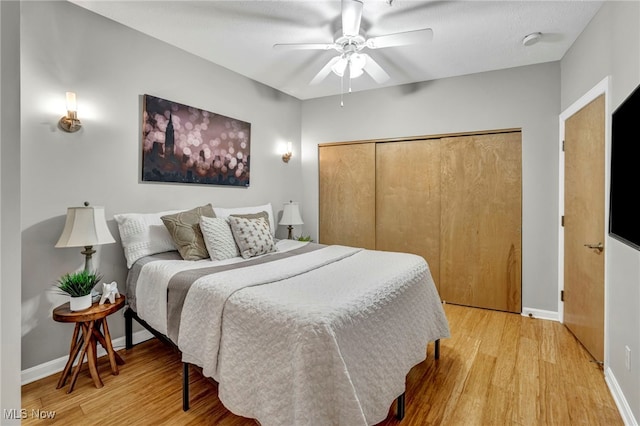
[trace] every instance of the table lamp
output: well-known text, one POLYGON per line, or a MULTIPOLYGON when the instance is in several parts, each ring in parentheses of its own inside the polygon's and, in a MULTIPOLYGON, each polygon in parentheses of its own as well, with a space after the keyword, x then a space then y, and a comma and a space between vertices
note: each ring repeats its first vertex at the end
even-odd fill
POLYGON ((85 202, 83 207, 68 207, 65 225, 61 235, 55 246, 56 248, 65 247, 85 247, 81 253, 85 256, 85 271, 93 272, 92 259, 92 255, 97 252, 92 246, 116 242, 107 227, 104 210, 104 207, 94 206, 89 206, 89 202, 85 202))
POLYGON ((288 239, 293 239, 292 233, 293 225, 302 225, 303 223, 300 213, 298 203, 290 201, 289 203, 285 203, 284 205, 282 217, 279 223, 281 225, 286 225, 288 228, 288 239))

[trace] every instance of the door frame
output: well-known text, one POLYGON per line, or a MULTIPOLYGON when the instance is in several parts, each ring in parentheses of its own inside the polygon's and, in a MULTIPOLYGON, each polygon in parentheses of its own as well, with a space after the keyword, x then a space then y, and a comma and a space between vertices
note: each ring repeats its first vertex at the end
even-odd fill
MULTIPOLYGON (((604 175, 605 179, 604 210, 604 234, 602 238, 606 245, 608 235, 609 217, 610 158, 611 154, 611 107, 610 103, 611 83, 611 77, 607 76, 559 115, 559 179, 558 245, 559 252, 558 265, 558 317, 560 322, 564 324, 564 303, 561 299, 561 293, 564 289, 564 230, 561 219, 564 214, 564 200, 565 190, 564 186, 565 176, 564 170, 565 164, 565 158, 563 148, 563 144, 565 133, 565 121, 602 94, 605 94, 605 139, 604 156, 605 166, 604 175)), ((604 271, 604 367, 608 369, 609 349, 607 334, 608 326, 608 305, 607 305, 609 289, 607 277, 608 273, 608 250, 605 250, 604 271)))

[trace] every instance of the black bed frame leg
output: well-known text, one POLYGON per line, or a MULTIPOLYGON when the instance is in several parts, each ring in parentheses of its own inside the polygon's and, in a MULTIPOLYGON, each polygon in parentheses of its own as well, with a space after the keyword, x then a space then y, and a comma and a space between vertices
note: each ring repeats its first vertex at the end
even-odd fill
POLYGON ((124 314, 125 318, 125 348, 130 350, 133 346, 132 332, 133 326, 133 317, 131 309, 126 309, 124 314))
POLYGON ((404 419, 405 413, 405 393, 403 393, 397 398, 396 411, 396 419, 400 421, 404 419))
POLYGON ((438 340, 435 340, 435 351, 434 356, 437 361, 440 357, 440 339, 436 339, 438 340))
POLYGON ((189 406, 189 364, 183 361, 183 411, 188 411, 190 407, 189 406))

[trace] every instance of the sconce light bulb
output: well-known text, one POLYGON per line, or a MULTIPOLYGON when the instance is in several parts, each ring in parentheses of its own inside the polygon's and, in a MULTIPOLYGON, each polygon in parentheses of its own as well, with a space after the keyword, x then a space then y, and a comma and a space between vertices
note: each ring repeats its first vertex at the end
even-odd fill
POLYGON ((66 92, 66 101, 67 115, 63 116, 59 121, 59 125, 61 129, 65 131, 70 133, 78 131, 82 127, 82 123, 80 121, 77 117, 77 111, 76 94, 73 92, 66 92))
POLYGON ((77 111, 76 94, 73 92, 66 92, 66 107, 67 111, 73 111, 73 112, 77 111))

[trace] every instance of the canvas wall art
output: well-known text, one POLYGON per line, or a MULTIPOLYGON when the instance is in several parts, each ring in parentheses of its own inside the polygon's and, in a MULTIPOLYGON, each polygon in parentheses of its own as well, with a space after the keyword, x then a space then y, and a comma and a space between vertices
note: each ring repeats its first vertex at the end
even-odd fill
POLYGON ((142 164, 142 180, 147 181, 240 186, 248 187, 250 180, 250 153, 251 127, 250 123, 149 95, 144 95, 143 105, 142 164))

